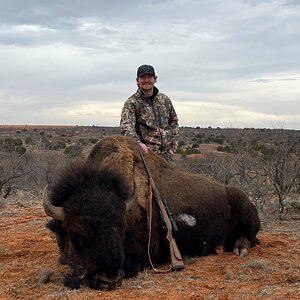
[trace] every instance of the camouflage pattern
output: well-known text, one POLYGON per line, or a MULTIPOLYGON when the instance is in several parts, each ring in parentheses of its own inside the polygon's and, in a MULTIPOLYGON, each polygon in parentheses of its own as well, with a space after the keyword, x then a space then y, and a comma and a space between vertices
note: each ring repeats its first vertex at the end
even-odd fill
POLYGON ((129 136, 135 138, 137 142, 145 143, 147 147, 159 154, 163 155, 167 160, 172 161, 174 152, 176 151, 178 144, 179 129, 178 124, 178 118, 171 101, 169 97, 162 93, 161 94, 155 86, 154 89, 154 95, 157 94, 152 100, 144 96, 144 95, 138 88, 137 92, 127 99, 122 110, 120 125, 122 135, 129 136))

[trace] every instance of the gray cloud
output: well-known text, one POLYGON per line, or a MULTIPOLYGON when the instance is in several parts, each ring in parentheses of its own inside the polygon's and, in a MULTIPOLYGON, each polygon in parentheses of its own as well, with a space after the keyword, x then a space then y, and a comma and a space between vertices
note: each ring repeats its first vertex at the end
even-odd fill
POLYGON ((136 90, 135 75, 137 66, 148 62, 155 66, 158 76, 158 87, 172 98, 180 115, 181 124, 198 126, 197 122, 202 125, 267 127, 271 124, 284 123, 287 127, 300 129, 300 120, 297 113, 300 109, 299 96, 300 61, 298 55, 300 44, 300 12, 297 8, 298 2, 289 0, 260 1, 256 0, 208 1, 155 0, 139 1, 134 0, 126 1, 54 1, 30 0, 24 1, 9 0, 0 2, 0 99, 1 103, 0 123, 28 123, 41 122, 46 123, 103 124, 118 125, 119 114, 125 99, 136 90))

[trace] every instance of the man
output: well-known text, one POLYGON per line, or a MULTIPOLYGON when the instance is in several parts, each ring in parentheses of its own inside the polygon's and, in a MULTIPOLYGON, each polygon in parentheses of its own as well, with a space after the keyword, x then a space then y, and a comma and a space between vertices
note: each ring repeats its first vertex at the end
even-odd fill
POLYGON ((120 125, 122 135, 133 137, 138 143, 144 152, 147 153, 149 149, 163 156, 168 161, 174 164, 174 153, 177 149, 179 132, 177 115, 169 97, 159 91, 155 85, 157 78, 154 68, 150 65, 143 65, 138 68, 136 81, 138 86, 137 92, 127 99, 122 110, 120 125))

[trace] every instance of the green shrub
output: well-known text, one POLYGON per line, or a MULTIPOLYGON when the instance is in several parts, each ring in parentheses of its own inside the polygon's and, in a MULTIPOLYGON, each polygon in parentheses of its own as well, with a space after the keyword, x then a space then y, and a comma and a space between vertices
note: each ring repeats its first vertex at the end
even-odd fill
POLYGON ((182 150, 182 155, 183 157, 191 154, 201 154, 201 151, 196 148, 187 147, 183 152, 182 150))
POLYGON ((14 144, 17 148, 17 146, 21 146, 23 142, 22 143, 22 139, 16 138, 18 139, 13 139, 14 144))
POLYGON ((26 148, 22 146, 17 146, 15 150, 18 154, 22 155, 26 153, 26 148))
POLYGON ((0 142, 0 150, 4 152, 13 152, 15 150, 15 146, 13 140, 14 139, 8 138, 4 139, 1 139, 0 142))
POLYGON ((12 152, 16 151, 16 148, 22 146, 22 139, 16 138, 17 139, 10 138, 6 138, 4 139, 0 139, 0 151, 7 152, 12 152))
POLYGON ((300 202, 296 201, 292 201, 294 202, 291 202, 291 206, 295 211, 300 212, 300 202))
POLYGON ((199 139, 201 139, 205 138, 205 133, 199 133, 197 135, 196 133, 196 137, 199 139))
POLYGON ((73 145, 71 145, 66 148, 65 147, 64 154, 72 158, 76 158, 77 157, 82 153, 82 149, 81 145, 77 144, 73 145))
POLYGON ((46 144, 46 147, 50 150, 54 150, 65 149, 66 147, 66 143, 62 141, 58 141, 54 142, 51 142, 46 144))
POLYGON ((6 138, 4 139, 0 139, 0 151, 7 152, 9 153, 16 152, 20 154, 24 154, 26 151, 26 147, 25 149, 22 145, 22 139, 16 138, 17 139, 10 138, 6 138))
POLYGON ((217 151, 223 152, 232 153, 234 152, 232 148, 231 147, 227 145, 228 146, 223 147, 225 146, 219 146, 217 147, 217 151))
POLYGON ((26 145, 27 144, 28 145, 33 143, 33 138, 31 136, 27 136, 24 141, 26 145))
POLYGON ((176 150, 177 155, 178 154, 182 154, 183 153, 183 149, 180 147, 179 146, 176 150))

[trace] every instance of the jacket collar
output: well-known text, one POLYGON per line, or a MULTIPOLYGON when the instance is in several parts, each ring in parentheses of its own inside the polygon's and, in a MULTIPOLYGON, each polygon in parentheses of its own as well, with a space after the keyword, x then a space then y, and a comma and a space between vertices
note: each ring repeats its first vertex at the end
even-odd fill
POLYGON ((159 91, 157 87, 155 86, 154 85, 153 94, 153 95, 149 97, 146 97, 142 91, 138 88, 137 92, 141 95, 143 99, 151 100, 152 101, 157 95, 159 91))

